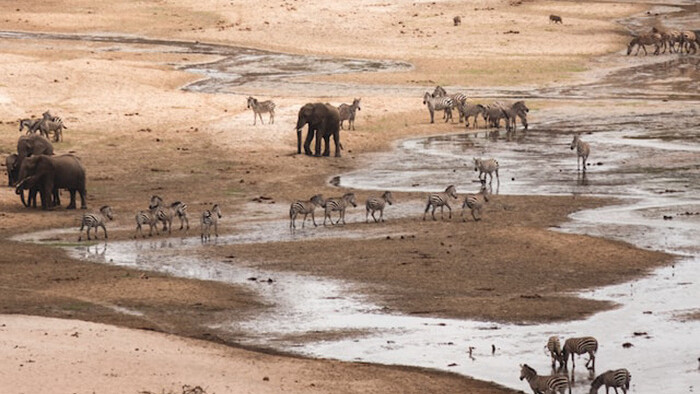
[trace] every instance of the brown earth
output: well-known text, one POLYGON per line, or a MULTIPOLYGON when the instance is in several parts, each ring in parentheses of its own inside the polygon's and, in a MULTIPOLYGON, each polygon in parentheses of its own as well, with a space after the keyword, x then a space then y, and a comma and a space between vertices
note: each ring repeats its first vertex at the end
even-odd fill
MULTIPOLYGON (((397 138, 463 131, 452 124, 429 125, 419 98, 382 94, 364 99, 356 132, 343 133, 346 151, 341 159, 321 159, 295 155, 294 118, 299 105, 314 99, 303 92, 274 98, 278 106, 276 125, 252 126, 243 95, 203 94, 181 91, 180 86, 200 78, 172 66, 216 60, 211 56, 164 53, 137 46, 138 51, 126 51, 108 43, 74 41, 1 39, 0 73, 12 77, 0 85, 0 154, 15 151, 18 119, 50 109, 66 121, 65 141, 56 145, 57 153, 76 152, 88 169, 89 207, 111 204, 118 216, 109 228, 112 241, 132 237, 133 213, 144 208, 153 193, 188 202, 194 223, 199 212, 217 201, 224 207, 223 232, 246 220, 284 219, 288 202, 319 192, 329 195, 341 193, 326 183, 329 177, 363 165, 366 153, 388 149, 397 138), (275 205, 250 203, 261 194, 273 198, 275 205)), ((526 1, 418 3, 405 1, 362 5, 363 15, 357 15, 359 2, 266 2, 266 14, 245 2, 176 0, 165 2, 44 2, 22 1, 0 4, 0 30, 83 33, 102 32, 243 45, 290 52, 407 60, 416 66, 410 72, 329 76, 318 80, 428 86, 438 84, 539 86, 577 78, 576 72, 593 67, 590 58, 620 49, 625 36, 612 20, 642 10, 636 5, 526 1), (550 12, 564 16, 564 27, 546 24, 550 12), (464 12, 462 30, 451 26, 452 15, 464 12), (520 34, 502 34, 514 28, 520 34)), ((545 321, 578 318, 611 306, 561 293, 627 280, 668 261, 669 257, 617 242, 549 231, 574 211, 607 203, 593 198, 500 196, 489 208, 482 223, 436 223, 419 221, 420 213, 383 224, 387 233, 405 236, 359 240, 316 241, 228 246, 216 251, 217 258, 232 253, 270 269, 297 271, 357 281, 382 303, 402 312, 508 321, 545 321), (322 264, 310 263, 303 252, 310 250, 322 264)), ((13 234, 67 226, 77 228, 81 212, 25 210, 10 188, 0 189, 0 310, 5 313, 60 317, 119 325, 229 343, 236 341, 207 328, 222 312, 239 311, 242 318, 266 308, 253 294, 239 286, 183 279, 72 260, 57 248, 8 241, 13 234), (143 311, 143 317, 121 313, 119 307, 143 311)), ((267 366, 278 366, 281 375, 293 380, 304 367, 309 380, 324 379, 317 392, 444 392, 505 392, 499 387, 441 373, 242 352, 227 356, 236 359, 254 359, 267 366)), ((396 194, 401 202, 419 204, 423 195, 396 194)), ((348 101, 343 92, 327 92, 334 102, 348 101)), ((306 392, 308 387, 294 386, 289 391, 306 392)), ((352 223, 345 228, 360 229, 364 223, 352 223)))

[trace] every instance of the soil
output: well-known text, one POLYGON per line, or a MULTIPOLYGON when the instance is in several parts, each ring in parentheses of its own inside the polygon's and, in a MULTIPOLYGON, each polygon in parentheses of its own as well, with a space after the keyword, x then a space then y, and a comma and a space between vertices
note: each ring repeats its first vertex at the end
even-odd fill
MULTIPOLYGON (((20 1, 0 5, 0 30, 75 34, 102 33, 252 47, 290 53, 407 61, 415 66, 410 71, 336 75, 289 81, 288 85, 241 86, 225 93, 204 94, 180 89, 202 78, 181 68, 220 60, 220 54, 180 53, 155 45, 70 40, 1 38, 0 73, 13 77, 0 87, 0 154, 13 153, 17 137, 17 120, 49 110, 67 123, 63 142, 55 144, 56 153, 76 153, 88 169, 89 209, 109 203, 117 214, 108 228, 111 241, 133 237, 133 213, 146 208, 151 194, 188 202, 195 236, 199 212, 219 202, 224 212, 221 233, 232 232, 241 221, 285 219, 289 202, 317 193, 342 194, 328 183, 330 177, 363 165, 367 153, 389 149, 398 138, 464 131, 463 126, 428 123, 419 95, 396 95, 393 88, 381 86, 363 100, 356 131, 343 132, 343 158, 324 159, 295 155, 294 117, 299 106, 311 100, 351 102, 349 91, 327 87, 369 83, 430 90, 436 85, 507 86, 516 89, 559 85, 584 79, 579 72, 602 66, 592 59, 623 49, 626 33, 613 20, 643 11, 641 5, 534 1, 412 3, 407 1, 365 4, 361 2, 265 2, 266 14, 246 2, 176 0, 167 2, 46 2, 20 1), (275 125, 252 125, 245 96, 270 97, 278 104, 275 125), (564 25, 549 25, 546 21, 552 11, 564 18, 564 25), (465 22, 460 28, 452 27, 452 16, 460 14, 465 22)), ((401 312, 515 322, 536 322, 579 318, 612 306, 571 296, 569 291, 628 280, 669 261, 671 257, 614 241, 550 231, 571 212, 604 204, 610 201, 579 197, 499 196, 481 222, 422 222, 419 213, 381 224, 393 238, 335 241, 274 242, 213 248, 201 251, 217 259, 232 253, 269 269, 304 272, 359 282, 381 303, 401 312)), ((184 279, 69 259, 59 248, 10 241, 15 234, 60 227, 76 228, 75 239, 57 239, 61 243, 76 241, 81 212, 58 209, 46 212, 24 209, 11 188, 0 189, 0 312, 72 319, 155 331, 235 345, 235 338, 223 338, 209 327, 224 312, 237 311, 242 319, 267 308, 261 300, 243 287, 184 279), (144 315, 123 313, 134 308, 144 315)), ((258 381, 265 370, 277 370, 281 379, 314 383, 317 392, 509 392, 499 386, 432 371, 305 359, 216 346, 225 359, 257 365, 257 374, 241 379, 241 386, 262 393, 258 381)), ((402 204, 420 205, 424 194, 396 194, 402 204)), ((188 342, 204 360, 211 344, 188 342)), ((309 392, 309 386, 301 384, 283 387, 291 392, 309 392)), ((144 385, 159 391, 160 377, 144 385)), ((27 318, 34 327, 54 324, 27 318)), ((361 228, 365 223, 348 223, 347 229, 361 228)), ((142 335, 150 333, 120 331, 120 335, 142 335)), ((33 375, 17 375, 18 379, 28 383, 33 375)), ((357 191, 360 202, 369 193, 357 191)))

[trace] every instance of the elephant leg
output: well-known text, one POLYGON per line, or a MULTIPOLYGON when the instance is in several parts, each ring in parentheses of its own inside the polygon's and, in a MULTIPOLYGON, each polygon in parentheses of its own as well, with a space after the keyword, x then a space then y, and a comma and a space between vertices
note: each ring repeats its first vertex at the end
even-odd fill
MULTIPOLYGON (((330 152, 330 135, 326 134, 323 138, 325 145, 323 156, 329 156, 330 152)), ((336 154, 337 152, 337 146, 336 148, 336 154)))
POLYGON ((87 209, 86 200, 86 190, 82 189, 78 190, 81 200, 81 209, 87 209))
POLYGON ((322 124, 320 128, 315 130, 315 140, 314 155, 316 156, 320 156, 321 152, 321 146, 322 140, 326 137, 322 136, 325 131, 325 126, 322 124))
POLYGON ((341 145, 339 135, 339 131, 338 133, 334 133, 333 137, 335 145, 335 157, 341 157, 341 145))
POLYGON ((310 150, 310 145, 313 139, 314 139, 315 129, 310 126, 304 143, 304 151, 306 155, 312 155, 311 148, 310 150))
POLYGON ((76 208, 76 204, 75 197, 76 191, 75 189, 71 189, 69 190, 70 196, 70 202, 68 206, 67 205, 67 209, 74 209, 76 208))
POLYGON ((301 141, 302 129, 298 129, 297 132, 298 152, 296 153, 301 154, 301 141))

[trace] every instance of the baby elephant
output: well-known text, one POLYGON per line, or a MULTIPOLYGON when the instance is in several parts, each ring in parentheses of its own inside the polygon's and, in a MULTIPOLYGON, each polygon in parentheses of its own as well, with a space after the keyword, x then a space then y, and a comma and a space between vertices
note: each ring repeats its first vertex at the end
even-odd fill
POLYGON ((562 24, 562 19, 560 16, 551 14, 553 15, 551 15, 549 16, 549 20, 551 24, 552 22, 556 24, 557 23, 562 24))

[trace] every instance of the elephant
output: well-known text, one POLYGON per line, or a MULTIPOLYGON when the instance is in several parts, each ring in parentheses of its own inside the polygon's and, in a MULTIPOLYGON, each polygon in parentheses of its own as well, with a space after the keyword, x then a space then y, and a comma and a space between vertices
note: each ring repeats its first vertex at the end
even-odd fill
POLYGON ((304 151, 306 155, 311 155, 310 144, 313 139, 315 134, 316 139, 315 148, 315 156, 320 156, 321 144, 321 139, 325 140, 325 147, 323 156, 329 156, 330 150, 330 136, 333 135, 335 146, 335 157, 341 157, 341 148, 339 131, 340 129, 340 117, 338 109, 329 104, 319 103, 308 103, 299 109, 297 125, 296 125, 298 145, 298 153, 301 154, 301 137, 303 127, 308 124, 309 127, 306 139, 304 143, 304 151))
POLYGON ((14 165, 18 172, 21 167, 23 160, 28 157, 35 155, 53 155, 54 153, 53 147, 50 141, 46 138, 38 134, 32 134, 28 135, 20 136, 17 143, 17 159, 14 165))
POLYGON ((17 179, 18 173, 19 168, 15 166, 18 157, 17 154, 12 154, 7 156, 5 160, 8 177, 8 186, 13 187, 17 179))
POLYGON ((32 156, 25 159, 20 168, 19 181, 16 187, 16 194, 20 194, 24 204, 24 189, 38 189, 42 200, 42 209, 51 209, 55 203, 59 204, 57 193, 59 189, 67 189, 70 193, 71 202, 66 209, 76 209, 75 195, 76 191, 81 195, 81 209, 86 209, 86 174, 85 169, 77 157, 67 154, 58 156, 40 155, 32 156))

